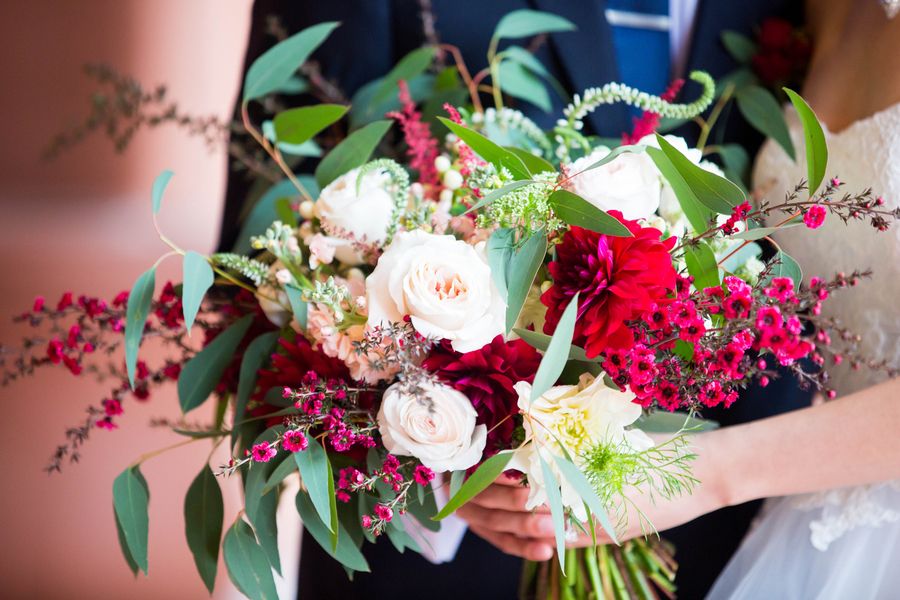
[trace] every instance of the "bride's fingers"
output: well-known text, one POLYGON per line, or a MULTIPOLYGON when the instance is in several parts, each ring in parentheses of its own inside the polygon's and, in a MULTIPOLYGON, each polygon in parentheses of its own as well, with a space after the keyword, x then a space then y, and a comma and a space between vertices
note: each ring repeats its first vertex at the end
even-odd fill
POLYGON ((457 509, 457 514, 472 526, 497 532, 514 533, 520 536, 525 536, 537 538, 552 538, 555 532, 551 515, 493 509, 489 509, 470 502, 457 509))
POLYGON ((550 541, 521 538, 513 534, 494 531, 475 526, 471 526, 472 531, 505 553, 532 561, 545 561, 553 557, 553 547, 550 541))
MULTIPOLYGON (((515 488, 507 486, 495 485, 489 486, 470 501, 486 508, 507 510, 512 511, 527 512, 525 507, 529 494, 529 489, 522 487, 515 488)), ((546 513, 550 510, 543 505, 534 512, 546 513)))

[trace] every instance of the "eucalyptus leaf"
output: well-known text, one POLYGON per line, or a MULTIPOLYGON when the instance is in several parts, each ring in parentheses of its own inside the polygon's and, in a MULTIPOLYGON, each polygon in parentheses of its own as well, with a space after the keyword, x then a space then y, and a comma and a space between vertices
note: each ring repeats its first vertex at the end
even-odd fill
POLYGON ((414 50, 403 57, 385 77, 375 93, 371 101, 374 105, 384 101, 393 94, 397 93, 398 84, 402 80, 408 82, 417 76, 425 72, 432 63, 434 59, 436 48, 431 45, 414 50))
POLYGON ((146 322, 151 306, 155 285, 155 265, 138 277, 129 294, 126 308, 125 341, 126 367, 130 384, 133 390, 135 383, 135 376, 138 353, 145 327, 146 322))
POLYGON ((334 494, 329 494, 329 490, 333 488, 333 477, 330 463, 326 453, 321 444, 312 440, 308 447, 305 451, 293 453, 293 457, 299 469, 303 483, 309 494, 312 503, 321 521, 331 534, 335 532, 334 525, 331 518, 331 498, 334 494))
POLYGON ((457 492, 451 496, 447 504, 435 515, 434 520, 441 520, 453 513, 460 507, 493 483, 506 467, 514 454, 510 451, 505 451, 494 455, 483 462, 471 476, 462 484, 457 492))
POLYGON ((132 574, 136 576, 139 570, 139 567, 131 553, 120 521, 115 511, 115 506, 113 506, 113 511, 117 534, 120 550, 132 574))
POLYGON ((297 145, 305 143, 329 126, 341 119, 348 110, 348 106, 333 104, 319 104, 321 105, 305 106, 291 109, 278 113, 273 120, 274 131, 278 141, 297 145))
POLYGON ((566 223, 607 235, 627 237, 632 237, 630 230, 616 218, 574 193, 564 189, 558 189, 550 195, 549 202, 556 216, 566 223))
POLYGON ((579 294, 575 293, 564 311, 548 345, 534 378, 530 399, 532 403, 554 385, 565 367, 572 342, 578 311, 579 294))
POLYGON ((306 330, 308 325, 308 303, 302 299, 303 292, 298 288, 289 284, 284 287, 290 304, 294 320, 300 325, 301 329, 306 330))
POLYGON ((694 287, 698 290, 702 290, 709 287, 716 287, 720 285, 720 281, 717 260, 715 254, 709 245, 705 241, 701 241, 694 245, 688 245, 685 249, 685 260, 689 274, 694 278, 694 287))
MULTIPOLYGON (((272 185, 260 198, 252 208, 243 223, 232 251, 239 254, 249 254, 252 250, 250 243, 251 237, 263 234, 266 230, 278 217, 276 209, 276 202, 281 198, 295 198, 300 194, 293 184, 288 178, 272 185)), ((316 184, 310 178, 300 176, 301 183, 313 194, 318 192, 317 186, 310 188, 309 183, 316 184)))
POLYGON ((745 64, 749 64, 753 56, 757 51, 757 46, 751 39, 744 35, 734 31, 727 30, 722 32, 721 39, 726 49, 729 53, 738 63, 745 64))
POLYGON ((193 251, 187 251, 183 260, 183 283, 182 300, 185 326, 189 335, 205 294, 214 283, 214 272, 207 259, 202 255, 193 251))
POLYGON ((492 191, 485 195, 475 204, 466 211, 466 214, 476 211, 488 205, 498 199, 515 190, 530 184, 535 183, 531 180, 525 180, 521 181, 515 181, 505 185, 502 187, 492 191))
POLYGON ((686 430, 696 432, 713 430, 719 427, 718 423, 711 420, 699 418, 680 412, 656 411, 648 415, 643 415, 635 424, 636 428, 648 433, 667 433, 676 434, 686 430))
POLYGON ((778 251, 777 253, 769 262, 770 269, 764 283, 768 284, 774 278, 790 277, 793 281, 795 290, 798 290, 803 278, 802 269, 798 262, 794 258, 782 251, 778 251))
POLYGON ((582 173, 599 167, 608 164, 623 154, 635 154, 644 152, 648 146, 637 144, 636 144, 618 146, 610 150, 608 154, 590 165, 578 173, 582 173))
POLYGON ((437 119, 456 135, 476 153, 499 170, 506 167, 514 178, 518 180, 530 179, 531 174, 525 165, 519 157, 477 132, 443 117, 437 119))
POLYGON ((732 256, 725 258, 730 251, 716 257, 723 263, 721 265, 722 269, 729 272, 733 272, 748 261, 751 257, 758 258, 762 255, 762 248, 753 241, 736 250, 732 256))
MULTIPOLYGON (((746 150, 741 146, 737 144, 725 144, 717 147, 717 152, 721 158, 726 176, 737 185, 742 186, 749 182, 750 170, 750 158, 746 150)), ((746 191, 746 187, 742 187, 742 190, 746 191)))
POLYGON ((454 496, 459 490, 466 481, 466 470, 457 470, 452 472, 450 477, 449 494, 450 497, 454 496))
POLYGON ((531 172, 536 174, 543 173, 556 173, 556 169, 551 163, 540 156, 525 149, 512 146, 504 146, 504 148, 519 157, 526 166, 531 172))
POLYGON ((148 569, 148 535, 149 525, 148 510, 149 496, 145 481, 139 470, 139 466, 129 466, 113 482, 113 495, 115 515, 120 526, 130 555, 135 564, 147 575, 148 569))
POLYGON ((201 471, 192 482, 187 492, 184 505, 185 528, 188 545, 193 555, 195 564, 202 579, 209 592, 213 592, 217 570, 219 550, 223 527, 224 511, 223 497, 217 479, 208 465, 204 465, 201 471))
POLYGON ((507 305, 506 316, 506 332, 510 332, 515 325, 524 304, 542 264, 547 251, 547 240, 546 233, 541 229, 531 234, 510 257, 506 272, 507 305))
POLYGON ((747 85, 737 90, 735 97, 739 111, 752 126, 765 135, 774 139, 794 161, 795 151, 791 137, 780 106, 775 97, 766 89, 758 85, 747 85))
POLYGON ((493 280, 504 301, 508 300, 507 275, 510 260, 515 252, 515 229, 509 228, 497 228, 488 239, 486 247, 487 259, 493 280))
POLYGON ((294 460, 289 460, 285 459, 279 464, 268 478, 262 491, 263 494, 267 494, 276 489, 283 481, 286 478, 298 470, 298 466, 294 460))
MULTIPOLYGON (((531 330, 517 328, 512 331, 517 334, 520 338, 534 348, 543 351, 547 350, 552 339, 551 336, 531 330)), ((590 362, 599 359, 592 359, 588 358, 584 349, 574 345, 570 345, 568 356, 568 360, 575 360, 579 361, 590 362)))
POLYGON ((498 81, 501 90, 510 96, 526 101, 536 106, 545 112, 550 112, 552 108, 551 98, 546 86, 542 80, 518 62, 508 60, 500 62, 498 81))
POLYGON ((697 198, 702 204, 715 211, 724 214, 730 214, 734 207, 742 203, 746 199, 743 191, 727 179, 710 172, 695 164, 669 143, 664 137, 657 134, 656 138, 663 152, 697 198))
POLYGON ((252 529, 244 520, 239 518, 226 534, 223 545, 224 560, 230 578, 239 591, 252 600, 278 600, 277 592, 271 568, 264 552, 257 542, 252 529))
POLYGON ((352 133, 327 154, 318 165, 315 172, 315 178, 320 188, 323 188, 342 175, 349 171, 366 163, 392 124, 390 120, 381 120, 369 124, 352 133))
POLYGON ((760 227, 739 232, 731 235, 730 238, 737 239, 748 241, 761 239, 771 235, 776 232, 784 229, 798 226, 800 222, 784 224, 777 227, 760 227))
MULTIPOLYGON (((254 519, 252 523, 254 527, 259 544, 272 568, 280 575, 282 574, 278 544, 277 517, 277 511, 279 499, 279 493, 263 493, 258 502, 254 519)), ((280 464, 292 462, 284 459, 280 464)))
POLYGON ((179 401, 182 411, 186 413, 200 406, 214 391, 226 369, 234 357, 235 351, 252 323, 254 315, 248 314, 232 324, 185 364, 177 382, 179 401))
POLYGON ((539 451, 538 456, 542 471, 544 486, 547 497, 547 502, 550 508, 557 548, 557 555, 559 562, 561 572, 565 575, 566 539, 565 523, 566 519, 561 495, 560 482, 539 451))
POLYGON ((566 481, 574 488, 590 511, 597 519, 610 538, 617 544, 615 528, 609 519, 606 508, 588 479, 580 469, 567 457, 552 455, 566 481))
POLYGON ((703 232, 707 230, 714 214, 711 210, 700 202, 696 195, 663 151, 649 146, 646 151, 671 187, 685 216, 694 232, 703 232))
POLYGON ((152 211, 154 215, 158 214, 161 207, 162 197, 167 186, 174 173, 170 170, 164 170, 154 181, 151 194, 152 204, 152 211))
POLYGON ((569 20, 552 13, 527 9, 519 9, 506 14, 498 23, 491 39, 516 38, 522 38, 544 33, 572 31, 577 27, 569 20))
POLYGON ((308 28, 280 42, 268 50, 255 60, 248 70, 244 81, 243 102, 248 102, 278 90, 290 80, 294 74, 306 61, 312 52, 322 44, 339 23, 335 22, 325 22, 308 28))
POLYGON ((346 567, 355 571, 364 572, 370 572, 370 568, 365 558, 355 544, 352 538, 342 526, 339 527, 340 531, 336 549, 331 545, 332 534, 329 529, 322 521, 308 494, 301 490, 296 497, 296 505, 305 529, 316 541, 326 553, 346 567))
POLYGON ((235 403, 234 423, 239 423, 243 420, 249 399, 256 386, 257 374, 273 352, 280 335, 278 331, 263 333, 254 339, 247 347, 241 361, 235 403))
POLYGON ((808 188, 810 198, 815 194, 824 178, 827 164, 828 152, 823 130, 815 114, 803 98, 789 88, 784 88, 796 111, 803 127, 807 165, 808 188))

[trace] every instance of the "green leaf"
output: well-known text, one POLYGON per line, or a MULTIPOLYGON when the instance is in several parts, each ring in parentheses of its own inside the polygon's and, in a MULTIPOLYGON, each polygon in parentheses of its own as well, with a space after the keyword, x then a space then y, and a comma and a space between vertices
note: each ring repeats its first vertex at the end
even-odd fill
POLYGON ((672 188, 686 217, 694 232, 704 232, 708 228, 714 213, 700 202, 697 197, 663 151, 649 146, 646 151, 672 188))
POLYGON ((530 179, 531 174, 518 156, 500 146, 481 134, 462 125, 457 124, 446 118, 439 116, 438 120, 454 133, 478 155, 495 166, 499 170, 506 167, 514 178, 518 180, 530 179))
POLYGON ((824 177, 827 164, 828 152, 823 130, 815 114, 803 98, 788 88, 783 88, 794 106, 803 127, 807 164, 809 197, 812 197, 818 189, 824 177))
POLYGON ((231 325, 185 364, 177 383, 179 400, 182 411, 186 413, 200 406, 214 391, 225 370, 234 357, 235 351, 255 317, 249 313, 231 325))
MULTIPOLYGON (((433 492, 431 488, 424 488, 418 485, 417 496, 407 504, 408 511, 422 526, 430 531, 439 531, 441 526, 440 523, 431 519, 437 512, 436 500, 433 492)), ((451 487, 451 495, 456 491, 451 487)))
POLYGON ((279 464, 268 478, 262 490, 262 494, 267 494, 278 487, 282 481, 298 469, 296 462, 297 461, 285 459, 279 464))
POLYGON ((263 333, 254 339, 247 347, 241 361, 235 404, 234 422, 239 423, 243 420, 249 398, 256 386, 258 372, 273 352, 280 335, 278 331, 263 333))
MULTIPOLYGON (((250 211, 243 223, 232 251, 239 254, 249 254, 252 250, 250 243, 250 238, 257 235, 262 235, 273 222, 279 218, 276 209, 276 202, 281 198, 293 198, 298 197, 299 193, 291 181, 285 179, 273 185, 263 194, 250 211)), ((318 192, 317 187, 310 188, 306 182, 310 179, 300 176, 300 182, 314 195, 318 192)))
POLYGON ((556 216, 569 225, 574 225, 607 235, 627 237, 632 237, 630 230, 616 218, 574 193, 564 189, 558 189, 550 195, 549 202, 556 216))
POLYGON ((138 277, 129 294, 126 311, 125 340, 126 367, 130 384, 133 390, 135 383, 135 374, 139 349, 143 335, 146 322, 151 306, 155 285, 155 265, 138 277))
POLYGON ((712 173, 693 163, 685 156, 671 145, 664 137, 657 134, 656 138, 663 152, 701 203, 715 211, 724 214, 730 214, 733 208, 745 200, 745 196, 742 190, 725 178, 712 173))
POLYGON ((795 290, 798 290, 803 278, 802 269, 798 262, 792 257, 783 251, 779 251, 769 262, 770 267, 769 273, 764 281, 767 285, 772 279, 782 277, 789 277, 793 280, 795 290))
POLYGON ((552 108, 552 102, 546 86, 543 81, 520 63, 510 60, 500 62, 498 80, 501 90, 511 96, 528 102, 549 113, 552 108))
POLYGON ((116 524, 117 536, 121 552, 132 574, 136 576, 138 572, 139 568, 129 548, 122 526, 113 506, 114 519, 116 524))
POLYGON ((348 106, 333 104, 321 104, 290 109, 279 113, 274 117, 273 123, 276 136, 278 141, 299 145, 309 140, 326 128, 341 119, 345 113, 349 110, 348 106))
POLYGON ((507 277, 509 262, 515 251, 515 229, 509 228, 497 228, 488 239, 486 249, 488 263, 494 282, 504 301, 508 300, 507 277))
POLYGON ((721 37, 724 46, 731 56, 739 63, 748 64, 757 50, 757 46, 751 39, 744 35, 734 31, 727 30, 722 32, 721 37))
POLYGON ((717 260, 723 260, 721 265, 722 269, 729 272, 733 272, 743 265, 752 257, 760 257, 762 253, 762 248, 754 242, 750 242, 736 251, 732 256, 725 258, 728 252, 718 255, 717 260))
MULTIPOLYGON (((364 125, 383 117, 389 112, 402 110, 402 105, 399 98, 399 89, 395 86, 393 87, 394 93, 386 96, 384 100, 376 103, 373 99, 383 85, 385 78, 381 77, 369 82, 361 87, 353 96, 350 117, 350 129, 355 130, 364 125)), ((428 99, 429 101, 437 95, 434 91, 435 81, 435 76, 425 73, 411 78, 407 81, 410 97, 414 103, 419 103, 428 99)))
POLYGON ((182 300, 185 325, 189 335, 193 324, 205 294, 214 282, 214 273, 206 257, 193 251, 189 251, 184 255, 183 266, 183 285, 182 300))
POLYGON ((774 139, 792 159, 795 159, 795 150, 780 105, 773 95, 766 89, 758 85, 750 85, 739 88, 735 95, 737 105, 740 112, 753 127, 765 135, 774 139))
POLYGON ((340 23, 334 22, 326 22, 308 28, 280 42, 257 58, 247 71, 244 83, 243 101, 245 102, 262 97, 277 90, 287 83, 315 49, 319 47, 340 23))
POLYGON ((635 423, 635 427, 647 433, 679 433, 685 430, 696 432, 713 430, 719 427, 717 422, 706 419, 702 419, 680 412, 656 411, 648 415, 644 415, 635 423))
POLYGON ((575 30, 576 26, 568 20, 552 13, 526 9, 521 9, 506 14, 498 23, 491 39, 514 38, 527 37, 542 33, 549 33, 575 30))
POLYGON ((307 490, 317 513, 322 522, 331 533, 335 533, 334 524, 331 518, 331 499, 335 496, 331 491, 334 484, 331 466, 325 451, 320 443, 312 441, 306 450, 292 454, 298 466, 303 483, 307 490))
POLYGON ((149 522, 148 513, 149 494, 147 490, 146 483, 139 471, 139 466, 134 466, 125 469, 113 482, 113 495, 115 515, 120 526, 129 552, 135 564, 147 575, 148 569, 148 555, 147 551, 149 522))
POLYGON ((749 182, 750 170, 750 158, 746 150, 741 146, 737 144, 725 144, 717 147, 717 152, 721 158, 726 176, 733 182, 742 187, 749 182))
POLYGON ((184 507, 185 528, 188 545, 193 555, 198 571, 208 590, 211 594, 214 588, 217 569, 219 550, 223 527, 224 511, 223 497, 217 480, 209 466, 205 464, 201 471, 193 481, 187 492, 184 507))
POLYGON ((288 298, 294 318, 303 330, 306 330, 308 325, 308 303, 303 300, 301 290, 294 286, 289 284, 284 288, 288 298))
POLYGON ((371 101, 374 104, 379 104, 398 92, 398 83, 402 80, 408 83, 415 77, 425 72, 431 64, 434 58, 436 47, 429 46, 414 50, 403 57, 385 77, 375 93, 371 101))
POLYGON ((563 506, 559 481, 539 452, 538 457, 540 461, 547 498, 550 509, 555 532, 555 536, 557 547, 557 553, 561 571, 565 575, 565 558, 566 554, 565 549, 566 542, 565 519, 565 514, 563 506))
POLYGON ((152 187, 152 191, 151 195, 152 199, 152 211, 154 215, 158 214, 161 207, 162 198, 165 190, 170 180, 174 173, 170 170, 164 170, 155 180, 152 187))
MULTIPOLYGON (((550 172, 555 174, 556 168, 550 162, 539 156, 525 149, 512 146, 504 146, 504 148, 519 157, 526 166, 531 172, 536 174, 550 172)), ((532 183, 530 181, 526 183, 532 183)))
POLYGON ((465 482, 466 478, 466 472, 467 471, 463 470, 452 471, 451 475, 449 489, 449 493, 450 497, 454 496, 460 489, 465 482))
POLYGON ((474 205, 468 209, 464 214, 468 214, 478 210, 509 193, 524 186, 534 183, 532 180, 525 180, 523 181, 515 181, 508 184, 485 195, 474 205))
POLYGON ((252 600, 278 600, 274 579, 270 565, 262 548, 258 545, 252 529, 244 520, 239 518, 226 534, 223 545, 223 551, 225 563, 230 578, 239 591, 252 600))
POLYGON ((506 272, 507 307, 506 316, 506 332, 511 331, 517 321, 528 294, 546 255, 547 249, 547 238, 544 230, 537 230, 530 235, 510 257, 506 272))
POLYGON ((473 474, 462 484, 457 492, 451 496, 448 502, 438 514, 434 516, 433 520, 442 520, 454 512, 460 507, 482 491, 497 479, 499 475, 503 472, 514 454, 510 451, 505 451, 494 455, 483 462, 473 474))
POLYGON ((748 240, 758 240, 769 236, 778 231, 800 225, 801 222, 784 224, 777 227, 760 227, 739 232, 731 235, 730 237, 734 239, 748 240))
POLYGON ((343 174, 367 162, 385 134, 391 126, 392 122, 388 120, 382 120, 371 123, 352 133, 326 155, 319 164, 315 172, 315 177, 319 187, 323 188, 343 174))
POLYGON ((715 254, 709 245, 705 241, 701 241, 694 245, 688 245, 685 249, 685 260, 689 274, 694 278, 694 286, 698 291, 708 287, 716 287, 720 285, 720 281, 717 260, 715 254))
MULTIPOLYGON (((268 493, 261 496, 257 505, 255 517, 252 522, 259 544, 272 568, 280 575, 282 574, 278 544, 277 517, 277 511, 279 499, 279 493, 268 493)), ((289 463, 289 460, 283 460, 282 463, 289 463)))
POLYGON ((609 537, 616 543, 616 531, 609 519, 606 509, 593 487, 582 471, 568 458, 553 455, 562 475, 576 491, 589 509, 592 515, 597 518, 609 537))
MULTIPOLYGON (((543 351, 547 350, 552 339, 551 336, 531 330, 517 328, 512 331, 517 334, 520 338, 534 348, 543 351)), ((591 359, 587 357, 585 350, 575 345, 570 345, 568 356, 568 360, 575 360, 589 362, 597 359, 591 359)))
POLYGON ((576 320, 578 315, 578 308, 579 294, 575 293, 564 311, 548 345, 534 378, 530 399, 531 403, 542 395, 554 385, 565 367, 572 342, 576 320))
POLYGON ((619 146, 613 149, 605 156, 579 172, 582 173, 604 165, 611 162, 623 154, 637 154, 643 152, 648 148, 644 145, 635 144, 631 145, 625 145, 619 146))
POLYGON ((296 505, 305 529, 316 541, 326 553, 346 567, 355 571, 364 572, 370 572, 370 568, 365 558, 355 544, 353 539, 343 527, 339 526, 338 542, 335 549, 332 545, 332 534, 322 521, 308 494, 301 490, 296 497, 296 505))

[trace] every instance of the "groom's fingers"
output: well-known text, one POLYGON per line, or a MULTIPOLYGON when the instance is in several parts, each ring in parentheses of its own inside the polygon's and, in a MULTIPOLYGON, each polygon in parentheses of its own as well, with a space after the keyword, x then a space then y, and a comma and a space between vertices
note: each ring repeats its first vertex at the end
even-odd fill
POLYGON ((457 514, 471 525, 497 532, 514 533, 520 536, 539 538, 552 538, 555 531, 551 516, 546 514, 533 514, 529 512, 520 512, 486 508, 475 503, 470 502, 457 509, 457 514))
MULTIPOLYGON (((526 512, 525 506, 529 495, 529 489, 525 487, 511 487, 504 485, 491 485, 481 492, 470 501, 486 508, 499 509, 513 511, 526 512)), ((544 506, 537 508, 537 512, 548 512, 548 509, 544 506)))
POLYGON ((553 546, 547 541, 522 538, 510 533, 499 532, 474 526, 470 526, 473 532, 504 552, 531 561, 545 561, 553 557, 553 546))

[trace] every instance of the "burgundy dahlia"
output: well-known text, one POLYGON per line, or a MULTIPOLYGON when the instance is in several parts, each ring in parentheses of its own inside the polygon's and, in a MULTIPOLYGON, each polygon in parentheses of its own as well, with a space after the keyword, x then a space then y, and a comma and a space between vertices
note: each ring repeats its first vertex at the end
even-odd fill
POLYGON ((579 308, 573 342, 585 349, 589 357, 594 357, 609 349, 627 349, 634 345, 633 333, 626 322, 638 319, 656 303, 672 295, 676 284, 676 273, 669 253, 675 242, 675 237, 660 242, 661 233, 657 229, 641 227, 636 221, 625 220, 618 211, 609 211, 631 231, 632 237, 607 236, 579 227, 572 227, 557 247, 556 260, 548 264, 553 284, 541 297, 541 302, 548 308, 544 332, 550 335, 554 331, 564 310, 574 295, 579 293, 579 308))
POLYGON ((518 413, 517 404, 518 396, 513 387, 518 381, 532 382, 542 357, 536 350, 520 339, 504 342, 501 336, 497 336, 491 343, 476 351, 460 354, 452 350, 448 344, 438 345, 424 363, 424 367, 469 398, 479 415, 478 422, 486 424, 488 431, 487 450, 489 454, 504 447, 509 447, 515 424, 511 416, 518 413))

